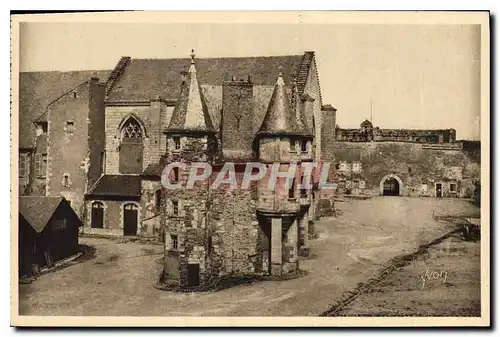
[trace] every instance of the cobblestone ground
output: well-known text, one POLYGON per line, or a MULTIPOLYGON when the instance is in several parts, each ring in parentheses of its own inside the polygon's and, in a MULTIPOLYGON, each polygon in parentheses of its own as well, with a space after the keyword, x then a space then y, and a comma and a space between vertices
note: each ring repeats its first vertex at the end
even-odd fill
POLYGON ((476 207, 464 200, 423 198, 379 197, 374 199, 342 202, 337 203, 338 218, 325 218, 315 223, 320 238, 311 241, 311 259, 301 261, 300 267, 308 271, 308 275, 298 279, 278 282, 269 281, 250 285, 244 285, 212 293, 169 293, 152 288, 162 269, 162 246, 122 242, 93 238, 81 238, 82 243, 92 245, 97 249, 96 258, 42 276, 32 283, 20 285, 20 315, 72 315, 183 316, 295 316, 320 315, 343 293, 355 287, 360 282, 366 281, 394 256, 414 252, 419 245, 430 241, 449 231, 446 224, 435 221, 431 215, 453 215, 478 213, 476 207))

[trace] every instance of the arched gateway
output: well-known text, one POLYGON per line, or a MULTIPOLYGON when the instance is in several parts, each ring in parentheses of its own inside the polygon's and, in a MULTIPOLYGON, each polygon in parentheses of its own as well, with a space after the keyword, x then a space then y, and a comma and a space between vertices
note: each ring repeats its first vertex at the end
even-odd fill
POLYGON ((402 196, 403 194, 403 183, 402 181, 397 175, 393 174, 389 174, 385 176, 384 176, 380 182, 380 195, 387 196, 402 196))

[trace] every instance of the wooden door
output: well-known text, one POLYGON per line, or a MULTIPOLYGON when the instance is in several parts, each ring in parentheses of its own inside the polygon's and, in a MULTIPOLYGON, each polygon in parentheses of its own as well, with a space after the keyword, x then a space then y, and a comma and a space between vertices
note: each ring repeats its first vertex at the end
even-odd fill
POLYGON ((199 276, 200 271, 199 270, 199 264, 189 264, 187 265, 188 281, 188 286, 198 286, 199 284, 199 276))
POLYGON ((91 224, 92 229, 93 228, 103 228, 103 213, 104 211, 103 204, 99 202, 95 202, 93 203, 92 203, 91 224))
POLYGON ((137 235, 138 221, 138 209, 137 205, 133 204, 126 204, 124 207, 123 219, 124 229, 124 235, 128 235, 133 236, 137 235))

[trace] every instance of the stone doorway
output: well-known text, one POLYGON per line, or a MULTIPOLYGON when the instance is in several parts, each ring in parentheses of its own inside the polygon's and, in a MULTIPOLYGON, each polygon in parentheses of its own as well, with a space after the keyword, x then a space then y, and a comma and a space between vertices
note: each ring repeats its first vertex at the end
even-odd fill
POLYGON ((393 174, 389 174, 382 179, 380 183, 380 195, 385 196, 401 196, 403 193, 403 183, 401 179, 397 176, 393 174))

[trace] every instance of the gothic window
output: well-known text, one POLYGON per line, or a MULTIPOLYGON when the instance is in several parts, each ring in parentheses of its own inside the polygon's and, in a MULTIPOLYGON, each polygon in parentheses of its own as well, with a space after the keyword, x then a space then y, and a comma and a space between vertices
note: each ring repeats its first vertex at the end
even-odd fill
POLYGON ((141 128, 139 124, 136 119, 132 118, 129 118, 122 128, 122 139, 131 138, 141 139, 142 137, 142 133, 141 128))
POLYGON ((124 124, 121 130, 121 135, 120 154, 119 171, 123 174, 141 174, 143 167, 143 132, 139 123, 135 118, 131 117, 124 124))

